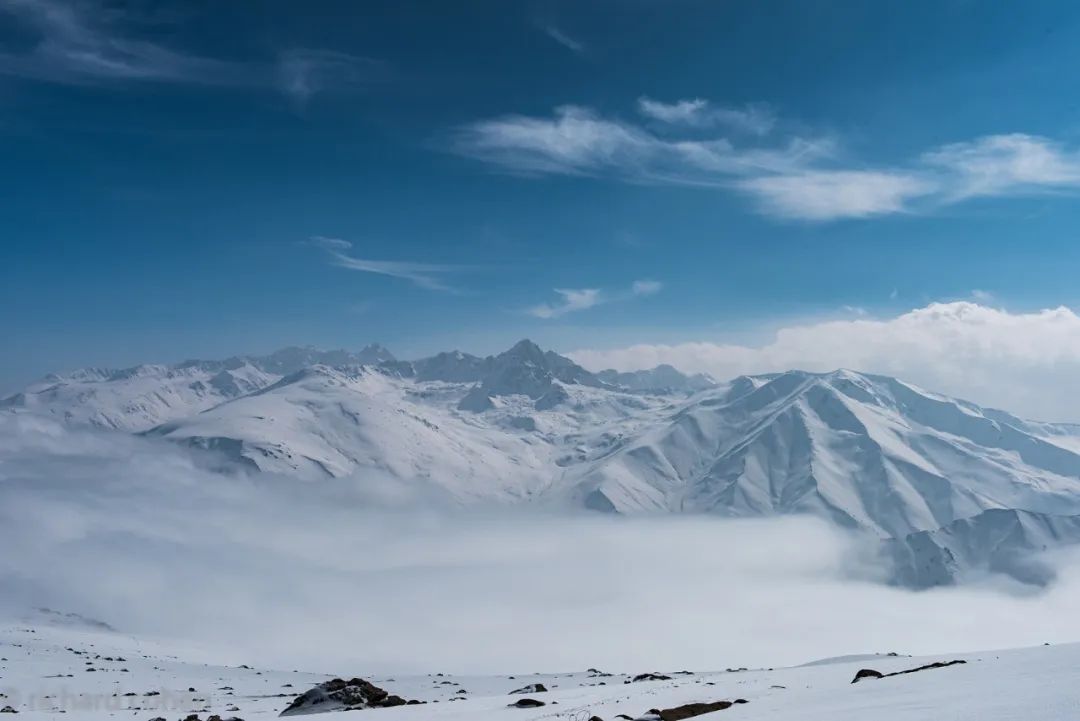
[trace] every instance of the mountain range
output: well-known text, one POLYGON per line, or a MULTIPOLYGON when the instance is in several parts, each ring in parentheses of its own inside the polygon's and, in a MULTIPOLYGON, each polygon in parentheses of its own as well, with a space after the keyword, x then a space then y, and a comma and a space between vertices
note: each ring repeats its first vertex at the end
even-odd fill
POLYGON ((155 437, 216 453, 234 466, 316 481, 335 478, 387 482, 405 491, 442 497, 454 503, 528 503, 622 513, 709 513, 733 518, 805 514, 878 538, 900 584, 922 587, 951 583, 980 571, 1002 571, 1029 583, 1045 583, 1047 572, 1022 560, 1033 551, 1080 541, 1080 426, 1034 422, 930 392, 893 378, 841 370, 825 374, 794 371, 718 381, 703 375, 686 375, 669 366, 636 372, 588 371, 565 357, 523 340, 502 354, 484 357, 453 351, 414 361, 399 360, 379 345, 354 352, 290 348, 268 355, 111 370, 87 369, 45 378, 0 402, 0 412, 44 414, 71 423, 155 437))

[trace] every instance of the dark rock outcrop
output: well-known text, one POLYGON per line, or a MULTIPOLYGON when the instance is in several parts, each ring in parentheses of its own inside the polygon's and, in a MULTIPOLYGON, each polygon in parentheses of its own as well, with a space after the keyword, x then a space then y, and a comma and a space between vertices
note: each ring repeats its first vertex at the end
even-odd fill
POLYGON ((406 700, 388 692, 363 679, 355 678, 348 681, 339 678, 322 683, 297 697, 291 703, 280 715, 283 716, 339 710, 353 710, 399 706, 408 704, 406 700))
POLYGON ((663 721, 679 721, 701 715, 727 709, 734 705, 747 703, 746 699, 737 699, 733 701, 718 701, 707 703, 693 703, 671 708, 651 711, 663 721))
POLYGON ((886 674, 881 673, 872 669, 863 669, 858 672, 852 682, 855 683, 864 678, 884 678, 913 673, 928 670, 943 668, 955 665, 966 664, 965 660, 959 659, 946 662, 936 662, 918 667, 914 668, 886 674))
POLYGON ((546 692, 549 690, 541 683, 537 683, 533 684, 530 684, 521 688, 510 691, 509 694, 514 694, 537 693, 546 692))
POLYGON ((857 673, 851 683, 856 683, 867 678, 881 678, 885 675, 873 669, 860 669, 857 673))
POLYGON ((671 680, 670 676, 657 673, 644 673, 633 677, 632 682, 650 681, 659 680, 671 680))
POLYGON ((536 699, 524 698, 508 705, 508 707, 517 708, 533 708, 545 706, 545 702, 536 699))

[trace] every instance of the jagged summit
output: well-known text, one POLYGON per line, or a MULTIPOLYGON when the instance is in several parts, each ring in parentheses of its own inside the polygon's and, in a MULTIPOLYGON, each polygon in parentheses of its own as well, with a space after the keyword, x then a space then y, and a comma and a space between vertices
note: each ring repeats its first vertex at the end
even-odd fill
POLYGON ((522 394, 535 399, 551 391, 553 382, 557 380, 563 383, 599 387, 603 385, 594 375, 569 359, 550 351, 544 351, 529 340, 522 340, 507 351, 494 357, 490 371, 483 381, 483 389, 492 395, 522 394))
POLYGON ((542 363, 546 353, 535 343, 528 339, 522 339, 516 343, 510 348, 499 355, 499 357, 518 360, 522 362, 531 362, 542 363))

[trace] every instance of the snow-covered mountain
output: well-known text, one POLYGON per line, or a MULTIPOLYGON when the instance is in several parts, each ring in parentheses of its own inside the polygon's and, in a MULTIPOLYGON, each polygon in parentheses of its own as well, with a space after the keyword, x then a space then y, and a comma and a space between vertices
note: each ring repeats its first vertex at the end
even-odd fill
POLYGON ((48 378, 1 403, 10 412, 41 412, 70 422, 145 433, 221 454, 242 466, 314 480, 349 477, 360 483, 386 482, 401 489, 447 497, 457 502, 537 503, 625 513, 686 512, 745 517, 806 513, 896 542, 889 552, 911 585, 945 582, 972 566, 1002 565, 996 535, 1006 534, 1017 551, 1080 538, 1068 516, 1080 516, 1080 428, 1074 425, 1037 423, 928 392, 892 378, 842 371, 821 374, 797 371, 736 379, 724 384, 664 367, 635 373, 593 372, 524 340, 502 354, 482 358, 455 351, 415 361, 400 361, 377 345, 356 353, 292 348, 267 356, 143 366, 121 371, 86 370, 48 378), (998 531, 1003 518, 1023 519, 998 531))
POLYGON ((693 392, 708 389, 720 384, 708 374, 685 375, 670 365, 662 364, 652 369, 627 372, 620 372, 610 369, 601 371, 596 374, 600 380, 611 385, 618 386, 633 390, 648 391, 680 391, 693 392))
POLYGON ((884 545, 894 570, 893 580, 900 585, 917 588, 926 588, 960 582, 970 575, 991 572, 1003 573, 1030 585, 1044 585, 1053 580, 1055 573, 1052 567, 1040 561, 1034 553, 1080 543, 1080 515, 1064 516, 1009 509, 991 509, 969 518, 960 519, 940 529, 914 533, 900 539, 889 540, 884 545))
POLYGON ((841 371, 819 374, 794 371, 774 376, 738 379, 725 388, 693 397, 676 412, 581 471, 578 488, 586 505, 628 513, 640 510, 703 511, 745 516, 811 512, 846 527, 868 529, 884 537, 903 536, 916 531, 934 529, 993 508, 1023 509, 1044 513, 1080 513, 1080 454, 1038 424, 1033 425, 999 412, 987 413, 973 405, 932 394, 890 378, 841 371))
POLYGON ((33 411, 53 416, 68 422, 134 432, 145 430, 170 420, 185 417, 263 388, 278 380, 278 376, 242 359, 218 362, 191 361, 175 365, 142 365, 122 370, 84 369, 61 375, 50 375, 13 396, 0 400, 0 409, 33 411))
POLYGON ((219 361, 189 360, 175 365, 145 364, 123 369, 86 368, 66 374, 49 375, 14 395, 0 400, 0 409, 34 411, 75 423, 134 432, 144 431, 169 421, 186 417, 264 388, 280 380, 283 375, 294 373, 316 364, 349 365, 391 362, 395 359, 385 348, 371 344, 356 353, 342 350, 323 351, 308 347, 289 347, 266 356, 242 356, 219 361))

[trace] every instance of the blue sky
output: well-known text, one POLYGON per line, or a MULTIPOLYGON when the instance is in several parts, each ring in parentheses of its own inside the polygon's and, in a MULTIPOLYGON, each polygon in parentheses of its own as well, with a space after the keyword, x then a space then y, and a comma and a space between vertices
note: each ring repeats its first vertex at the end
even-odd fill
POLYGON ((525 335, 560 350, 734 339, 749 343, 785 324, 832 318, 895 316, 935 301, 966 299, 1022 310, 1076 304, 1080 173, 1080 6, 1069 2, 655 2, 268 2, 103 3, 66 0, 0 0, 0 314, 6 349, 0 356, 0 389, 53 370, 266 351, 292 343, 351 348, 378 340, 405 358, 451 347, 492 353, 525 335))

